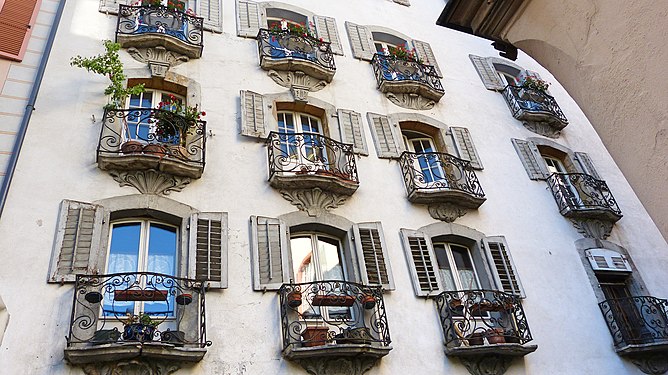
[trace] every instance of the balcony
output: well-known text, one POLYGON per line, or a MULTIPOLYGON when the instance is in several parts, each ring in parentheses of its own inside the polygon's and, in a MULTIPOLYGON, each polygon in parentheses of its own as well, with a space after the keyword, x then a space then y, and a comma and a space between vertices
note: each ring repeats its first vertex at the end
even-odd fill
POLYGON ((287 30, 283 31, 260 29, 257 37, 261 68, 268 71, 302 72, 319 81, 331 82, 336 71, 333 54, 331 50, 330 43, 321 41, 313 37, 295 34, 287 30))
POLYGON ((568 125, 568 121, 553 97, 546 93, 539 90, 525 88, 517 86, 507 86, 503 91, 503 95, 509 107, 514 118, 527 121, 544 122, 549 124, 554 130, 559 131, 568 125))
POLYGON ((354 154, 352 145, 338 142, 332 139, 316 133, 283 133, 271 132, 267 140, 269 169, 269 181, 271 186, 280 189, 311 189, 318 188, 324 191, 350 197, 359 187, 359 182, 354 154))
POLYGON ((148 359, 185 362, 197 362, 202 359, 212 342, 206 340, 205 292, 203 282, 154 273, 142 272, 104 275, 78 275, 76 281, 65 357, 72 364, 83 364, 127 360, 140 357, 148 359))
POLYGON ((476 175, 469 162, 445 153, 421 153, 403 152, 399 161, 408 195, 408 200, 414 203, 423 204, 448 203, 464 208, 477 209, 486 199, 476 175))
POLYGON ((392 95, 401 94, 417 95, 424 98, 433 103, 438 102, 445 92, 434 66, 422 64, 416 61, 409 61, 390 56, 379 54, 375 54, 372 60, 373 71, 377 81, 377 87, 381 92, 392 95))
POLYGON ((161 46, 171 51, 179 53, 192 58, 201 58, 203 47, 203 18, 187 14, 167 7, 150 5, 134 6, 120 5, 116 33, 116 42, 120 43, 122 47, 143 47, 147 48, 161 46))
POLYGON ((618 221, 622 217, 622 213, 617 204, 605 181, 596 179, 590 175, 579 173, 572 173, 568 174, 558 173, 554 173, 548 177, 547 181, 557 204, 561 214, 566 217, 576 219, 596 219, 614 222, 618 221))
POLYGON ((205 161, 206 122, 200 120, 190 124, 184 118, 161 109, 105 109, 104 117, 97 152, 97 159, 98 167, 103 170, 132 171, 154 169, 176 176, 199 178, 203 173, 205 161))
POLYGON ((489 290, 464 290, 443 292, 437 296, 435 300, 440 317, 445 340, 445 351, 447 356, 466 357, 472 358, 498 355, 510 358, 523 356, 537 350, 537 345, 525 345, 533 339, 519 297, 504 292, 489 290))
POLYGON ((346 281, 320 281, 295 284, 284 284, 279 291, 283 347, 282 351, 285 358, 294 360, 336 358, 354 358, 365 357, 373 361, 387 355, 392 348, 381 287, 370 287, 346 281))

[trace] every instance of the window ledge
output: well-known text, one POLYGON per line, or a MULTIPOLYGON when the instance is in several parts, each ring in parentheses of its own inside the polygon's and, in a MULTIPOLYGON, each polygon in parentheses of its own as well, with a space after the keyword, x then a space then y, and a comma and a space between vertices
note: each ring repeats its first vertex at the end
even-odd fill
POLYGON ((357 357, 359 356, 373 358, 380 358, 385 356, 392 350, 392 346, 383 346, 371 344, 327 344, 325 345, 310 347, 297 347, 290 345, 283 350, 283 356, 287 359, 291 360, 308 358, 345 357, 357 357))
POLYGON ((443 97, 445 92, 434 88, 427 84, 418 81, 408 80, 382 80, 379 84, 378 88, 382 93, 405 94, 416 94, 433 101, 438 102, 443 97))
POLYGON ((289 57, 282 57, 274 58, 266 56, 261 56, 260 65, 262 69, 269 71, 273 70, 295 72, 301 71, 307 75, 318 80, 323 80, 329 83, 332 81, 337 69, 329 69, 308 60, 289 57))
POLYGON ((636 344, 626 345, 615 349, 617 353, 622 356, 635 354, 639 354, 668 352, 668 340, 659 340, 656 342, 641 344, 636 344))
POLYGON ((202 54, 203 46, 193 45, 184 42, 178 38, 173 36, 163 34, 151 33, 143 33, 141 34, 131 34, 125 35, 121 34, 117 34, 117 42, 124 48, 134 47, 138 48, 163 47, 170 51, 185 55, 190 58, 200 58, 202 54))
POLYGON ((350 196, 359 188, 359 182, 332 175, 316 174, 318 172, 310 172, 302 174, 299 172, 277 172, 271 176, 269 182, 272 187, 279 189, 308 189, 319 188, 324 191, 341 194, 341 195, 350 196))
POLYGON ((185 362, 198 362, 202 360, 208 349, 204 348, 193 348, 175 347, 174 345, 163 343, 137 343, 130 343, 108 344, 94 346, 76 347, 70 347, 65 349, 64 354, 66 360, 73 364, 82 364, 124 360, 138 357, 163 360, 185 362))
POLYGON ((621 219, 622 215, 617 213, 610 209, 604 207, 596 208, 588 208, 566 207, 560 212, 564 217, 576 219, 597 219, 607 221, 614 223, 621 219))
POLYGON ((458 357, 466 357, 487 356, 491 354, 514 357, 522 357, 537 350, 538 346, 536 345, 523 345, 515 343, 504 343, 502 344, 474 345, 472 346, 446 347, 445 352, 447 356, 458 357))
POLYGON ((485 196, 480 197, 464 191, 445 188, 440 188, 436 189, 415 189, 408 194, 408 200, 413 203, 420 204, 445 203, 451 203, 463 208, 476 209, 480 207, 486 200, 485 196))
POLYGON ((132 154, 128 155, 114 154, 99 152, 97 160, 98 166, 101 170, 113 170, 130 171, 155 169, 176 176, 180 176, 194 178, 200 178, 204 169, 204 163, 191 162, 177 157, 161 155, 141 154, 132 154))

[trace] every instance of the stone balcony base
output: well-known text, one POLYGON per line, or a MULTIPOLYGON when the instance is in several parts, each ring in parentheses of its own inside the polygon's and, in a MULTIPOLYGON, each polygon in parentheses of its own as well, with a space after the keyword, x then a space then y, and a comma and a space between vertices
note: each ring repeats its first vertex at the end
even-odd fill
POLYGON ((430 100, 437 102, 444 96, 444 91, 437 90, 430 86, 419 81, 407 80, 400 80, 394 81, 386 80, 382 80, 379 85, 378 89, 383 93, 404 94, 415 94, 430 100))
POLYGON ((193 178, 201 178, 204 168, 203 164, 191 162, 172 156, 145 154, 114 154, 98 153, 98 167, 102 170, 109 171, 113 170, 118 171, 157 170, 172 175, 193 178))
POLYGON ((170 35, 155 33, 145 33, 143 34, 117 34, 117 42, 124 48, 129 48, 131 47, 140 48, 163 47, 169 51, 170 51, 184 55, 190 58, 201 58, 203 47, 186 43, 178 38, 170 35))
POLYGON ((268 71, 276 70, 277 71, 301 72, 317 80, 321 80, 329 83, 333 80, 336 70, 328 69, 318 64, 308 60, 288 57, 273 58, 262 55, 260 63, 261 68, 268 71))
POLYGON ((127 343, 120 343, 97 345, 94 346, 88 345, 81 347, 72 346, 65 349, 64 354, 67 361, 72 364, 83 364, 104 362, 119 361, 136 358, 143 358, 155 360, 162 360, 178 362, 200 362, 208 350, 205 348, 195 348, 177 347, 171 344, 155 342, 134 343, 129 342, 127 343))
POLYGON ((465 209, 477 209, 486 201, 486 197, 479 197, 463 191, 444 188, 438 189, 418 189, 414 190, 408 194, 408 200, 413 203, 420 204, 436 204, 449 203, 465 209))

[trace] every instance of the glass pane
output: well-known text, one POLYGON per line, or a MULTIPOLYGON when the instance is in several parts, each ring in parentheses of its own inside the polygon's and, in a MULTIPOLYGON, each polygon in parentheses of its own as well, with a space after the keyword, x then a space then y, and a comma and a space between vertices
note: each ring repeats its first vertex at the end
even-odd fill
POLYGON ((313 263, 312 241, 310 237, 300 237, 296 238, 292 238, 290 243, 293 262, 293 269, 296 283, 310 282, 315 280, 315 269, 313 263))
POLYGON ((434 243, 433 246, 439 268, 439 273, 445 289, 451 291, 457 290, 447 255, 445 244, 439 243, 434 243))
MULTIPOLYGON (((151 223, 149 228, 147 266, 147 271, 171 275, 176 275, 176 269, 177 230, 173 227, 155 223, 151 223)), ((149 277, 149 281, 154 281, 156 285, 145 285, 146 290, 166 290, 169 297, 166 301, 144 302, 144 311, 153 315, 165 315, 170 316, 174 315, 174 294, 177 292, 169 289, 174 287, 170 280, 166 279, 149 277)))
POLYGON ((321 280, 345 280, 343 270, 342 262, 340 256, 338 241, 331 239, 322 237, 318 237, 318 259, 320 266, 321 280))
POLYGON ((469 249, 465 247, 457 245, 450 245, 450 246, 457 271, 462 284, 461 287, 466 290, 475 289, 479 289, 472 260, 471 259, 469 249))
MULTIPOLYGON (((117 224, 112 227, 112 236, 110 246, 107 268, 107 273, 135 272, 138 271, 139 252, 141 229, 141 223, 136 222, 134 223, 127 223, 117 224)), ((104 291, 104 315, 124 315, 128 313, 134 314, 134 302, 130 301, 115 301, 113 291, 108 292, 104 291)), ((127 283, 120 283, 113 289, 118 290, 128 289, 127 283)), ((132 282, 136 279, 132 278, 128 281, 132 282)), ((122 281, 119 277, 118 282, 122 281)))

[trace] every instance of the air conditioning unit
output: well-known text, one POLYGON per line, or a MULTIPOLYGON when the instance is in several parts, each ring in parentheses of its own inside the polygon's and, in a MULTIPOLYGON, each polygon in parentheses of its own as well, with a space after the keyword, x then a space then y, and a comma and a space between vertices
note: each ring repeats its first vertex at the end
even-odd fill
POLYGON ((625 256, 614 251, 601 248, 595 248, 585 251, 585 253, 590 262, 592 269, 596 272, 616 272, 631 273, 632 270, 625 256))

